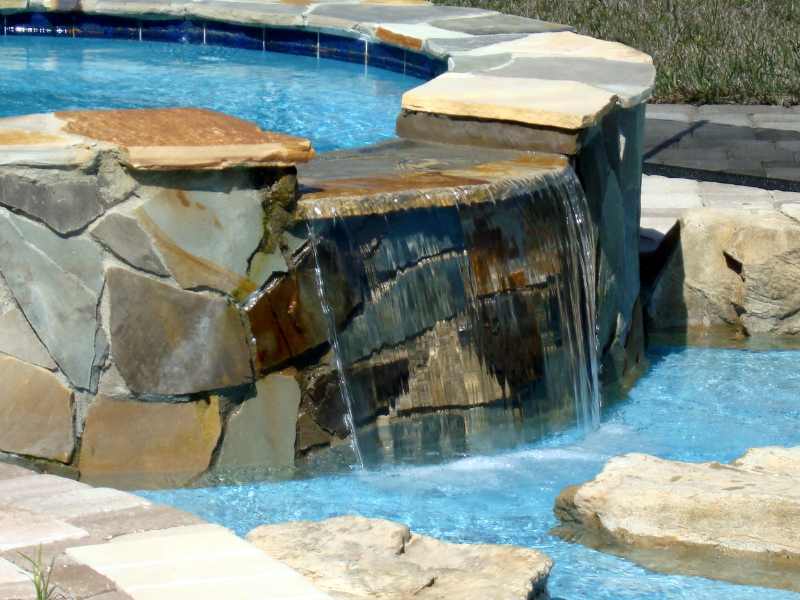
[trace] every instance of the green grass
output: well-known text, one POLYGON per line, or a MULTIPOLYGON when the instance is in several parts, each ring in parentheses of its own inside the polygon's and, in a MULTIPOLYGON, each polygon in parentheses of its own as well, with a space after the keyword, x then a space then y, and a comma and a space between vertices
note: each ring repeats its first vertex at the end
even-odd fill
POLYGON ((654 102, 770 104, 800 105, 800 0, 433 0, 439 4, 479 7, 527 17, 572 25, 578 33, 626 44, 652 56, 658 72, 654 102))

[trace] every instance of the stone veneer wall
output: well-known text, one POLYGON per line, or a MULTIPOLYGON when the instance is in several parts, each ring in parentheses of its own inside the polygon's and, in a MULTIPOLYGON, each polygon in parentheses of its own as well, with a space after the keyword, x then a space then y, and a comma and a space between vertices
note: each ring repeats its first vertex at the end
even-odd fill
MULTIPOLYGON (((314 264, 303 223, 289 225, 296 197, 296 181, 292 167, 238 167, 209 172, 180 169, 155 172, 137 170, 110 148, 77 167, 5 166, 0 173, 0 310, 0 378, 5 388, 0 451, 33 460, 46 459, 45 468, 79 476, 92 483, 132 488, 186 485, 213 466, 220 472, 248 467, 277 468, 291 466, 298 457, 347 439, 339 381, 331 367, 324 320, 317 296, 314 264)), ((638 273, 638 231, 644 101, 650 88, 639 81, 634 94, 630 87, 592 97, 584 117, 537 121, 521 114, 446 116, 408 102, 397 121, 400 136, 480 147, 556 152, 568 155, 586 191, 597 241, 598 330, 604 383, 613 384, 641 359, 643 342, 638 273)), ((496 57, 460 57, 446 48, 449 41, 420 39, 414 24, 428 20, 344 29, 344 17, 302 6, 259 4, 230 8, 228 3, 198 2, 188 7, 198 18, 185 18, 179 5, 102 3, 112 14, 49 11, 21 0, 3 0, 5 34, 88 36, 214 43, 339 58, 431 78, 443 72, 446 58, 455 71, 496 67, 496 57), (295 21, 300 13, 315 29, 303 30, 295 21), (224 17, 238 23, 205 20, 224 17)), ((498 43, 511 43, 528 33, 565 31, 569 28, 527 20, 508 22, 491 12, 485 18, 503 21, 498 43)), ((449 22, 478 24, 486 11, 424 7, 449 22)), ((390 11, 394 8, 353 5, 364 13, 390 11)), ((600 62, 626 54, 615 45, 600 62)), ((577 84, 563 93, 578 94, 584 89, 577 84)), ((532 77, 550 78, 533 67, 532 77)))

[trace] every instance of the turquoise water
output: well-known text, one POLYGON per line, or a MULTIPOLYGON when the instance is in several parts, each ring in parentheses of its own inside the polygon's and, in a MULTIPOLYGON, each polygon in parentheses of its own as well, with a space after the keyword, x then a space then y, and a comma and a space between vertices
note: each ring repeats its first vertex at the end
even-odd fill
POLYGON ((624 400, 605 408, 601 428, 582 439, 572 433, 511 452, 490 456, 470 457, 439 465, 388 468, 380 472, 355 470, 347 474, 306 480, 211 489, 143 492, 142 496, 196 513, 205 519, 229 527, 242 536, 260 524, 304 519, 318 520, 346 513, 386 518, 408 524, 412 530, 456 542, 482 542, 524 545, 542 550, 555 559, 549 586, 553 598, 596 600, 725 598, 729 600, 798 600, 800 594, 772 589, 735 585, 702 578, 650 573, 630 561, 564 542, 548 533, 558 523, 551 513, 554 499, 562 488, 594 477, 608 458, 630 452, 644 452, 668 459, 687 461, 732 461, 751 446, 800 445, 800 352, 654 348, 648 351, 653 366, 624 400))
POLYGON ((402 93, 423 83, 419 79, 375 68, 326 59, 221 47, 152 42, 36 37, 0 36, 0 117, 64 110, 187 107, 202 107, 222 112, 257 123, 264 129, 311 139, 318 152, 361 146, 393 137, 402 93))

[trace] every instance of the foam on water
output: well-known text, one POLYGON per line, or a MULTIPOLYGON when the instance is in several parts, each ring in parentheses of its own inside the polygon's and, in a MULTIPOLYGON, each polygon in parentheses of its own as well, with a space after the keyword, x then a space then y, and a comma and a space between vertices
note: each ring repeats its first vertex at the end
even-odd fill
POLYGON ((420 84, 421 80, 381 69, 327 59, 221 47, 151 42, 38 37, 0 36, 0 117, 65 110, 189 107, 212 109, 254 122, 264 129, 311 139, 318 152, 361 146, 393 137, 395 122, 402 93, 420 84))
POLYGON ((630 452, 646 452, 669 460, 730 462, 752 446, 776 445, 789 446, 800 445, 800 351, 766 352, 691 348, 680 349, 658 348, 648 350, 653 366, 624 400, 604 408, 601 428, 583 437, 571 431, 518 450, 489 456, 474 456, 444 464, 421 466, 392 466, 379 471, 354 470, 348 474, 304 480, 196 490, 142 492, 144 497, 194 512, 207 520, 231 527, 241 536, 262 523, 279 523, 298 519, 319 520, 347 513, 386 518, 408 524, 415 531, 455 542, 482 542, 524 545, 540 549, 556 559, 549 586, 553 597, 585 600, 725 598, 729 600, 787 600, 800 598, 800 594, 772 589, 733 585, 701 578, 651 573, 629 561, 560 540, 548 533, 558 523, 551 513, 554 500, 560 489, 595 476, 609 457, 630 452))

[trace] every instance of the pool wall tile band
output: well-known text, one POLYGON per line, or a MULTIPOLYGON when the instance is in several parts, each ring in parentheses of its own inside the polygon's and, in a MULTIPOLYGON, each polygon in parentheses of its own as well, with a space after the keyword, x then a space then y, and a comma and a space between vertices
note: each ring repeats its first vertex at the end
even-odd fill
POLYGON ((88 38, 118 39, 213 45, 327 58, 354 63, 360 63, 428 80, 447 71, 447 61, 409 50, 366 40, 290 28, 256 27, 221 22, 190 19, 136 19, 123 17, 54 12, 47 13, 27 12, 4 15, 4 35, 29 35, 88 38))

